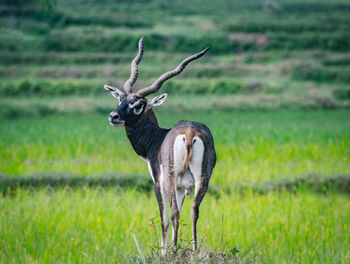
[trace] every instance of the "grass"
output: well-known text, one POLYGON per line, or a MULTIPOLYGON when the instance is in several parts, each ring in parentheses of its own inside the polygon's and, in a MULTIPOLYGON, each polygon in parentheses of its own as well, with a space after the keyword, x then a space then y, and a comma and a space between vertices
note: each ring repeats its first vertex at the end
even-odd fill
MULTIPOLYGON (((310 172, 325 175, 331 175, 349 173, 349 130, 348 111, 311 111, 306 113, 302 111, 258 112, 227 112, 219 113, 209 112, 204 116, 200 114, 174 114, 170 116, 163 114, 159 115, 160 124, 165 127, 170 127, 181 119, 197 120, 205 123, 211 128, 214 135, 219 162, 216 169, 219 174, 213 178, 213 183, 224 186, 232 182, 249 183, 291 177, 296 177, 310 172)), ((1 172, 10 175, 19 175, 44 171, 53 172, 60 172, 64 171, 88 175, 114 172, 137 173, 147 173, 147 169, 143 161, 136 156, 126 138, 124 130, 112 128, 107 122, 106 115, 77 115, 61 116, 57 115, 35 118, 22 118, 11 120, 4 120, 0 131, 1 139, 0 151, 2 158, 0 162, 1 166, 1 172)))
MULTIPOLYGON (((323 189, 321 193, 311 192, 313 185, 302 184, 291 193, 284 190, 277 192, 255 192, 251 188, 235 189, 234 186, 257 183, 268 191, 271 182, 296 181, 303 175, 316 172, 320 178, 337 179, 337 174, 349 174, 349 130, 348 111, 281 111, 251 112, 193 113, 165 114, 160 110, 158 116, 162 126, 170 126, 180 119, 200 120, 208 124, 214 135, 218 156, 218 162, 211 181, 212 189, 202 203, 199 224, 199 233, 202 239, 202 252, 195 258, 201 258, 214 250, 237 262, 328 263, 346 263, 349 258, 348 248, 350 243, 348 236, 349 203, 347 190, 344 194, 334 188, 323 189)), ((160 258, 157 252, 160 229, 156 200, 153 193, 136 191, 127 181, 118 187, 90 188, 83 185, 79 188, 68 187, 28 189, 24 186, 12 190, 0 199, 1 218, 0 225, 0 258, 2 262, 71 262, 75 263, 106 262, 115 263, 147 260, 159 263, 160 258), (138 254, 132 234, 136 236, 143 257, 138 254), (150 225, 152 218, 157 236, 150 225)), ((110 127, 104 115, 75 114, 30 118, 4 119, 0 131, 1 173, 18 180, 44 174, 69 175, 77 173, 92 183, 94 175, 119 175, 123 171, 132 177, 147 173, 146 164, 133 153, 123 130, 110 127)), ((185 201, 181 222, 181 240, 187 253, 186 245, 190 244, 190 201, 185 201)), ((122 177, 115 182, 124 182, 122 177)))
MULTIPOLYGON (((91 175, 74 174, 66 172, 65 173, 51 172, 42 172, 26 175, 16 175, 15 177, 7 175, 0 175, 0 190, 3 195, 10 195, 15 194, 17 189, 22 188, 28 188, 34 190, 38 188, 49 187, 54 189, 58 188, 67 187, 75 188, 90 187, 111 188, 109 187, 132 188, 139 191, 149 192, 154 189, 154 183, 147 174, 110 173, 91 175)), ((208 192, 218 197, 223 193, 231 194, 234 191, 241 192, 249 190, 262 194, 274 191, 286 191, 293 192, 299 189, 306 189, 311 192, 315 192, 324 194, 330 191, 347 194, 350 194, 350 176, 345 174, 325 176, 318 174, 311 173, 294 178, 284 178, 276 180, 267 181, 262 183, 253 183, 247 184, 238 182, 230 185, 222 186, 211 184, 208 192)))
MULTIPOLYGON (((66 189, 54 191, 43 189, 38 191, 20 190, 13 196, 2 197, 0 201, 1 214, 0 229, 0 258, 3 263, 36 262, 53 263, 51 262, 80 263, 102 262, 117 263, 128 261, 137 251, 132 234, 136 235, 142 254, 149 255, 157 244, 153 228, 149 225, 152 219, 159 237, 160 231, 157 204, 153 195, 136 192, 132 190, 110 189, 66 189)), ((234 193, 230 195, 223 194, 218 200, 212 195, 207 195, 201 207, 199 222, 199 231, 203 247, 215 248, 224 252, 237 247, 243 262, 254 259, 258 262, 277 263, 346 263, 350 256, 348 248, 350 242, 348 237, 349 201, 347 196, 331 193, 324 195, 311 194, 300 190, 296 194, 276 193, 261 196, 248 192, 242 194, 234 193)), ((185 201, 182 213, 180 232, 184 245, 190 238, 190 202, 185 201)))

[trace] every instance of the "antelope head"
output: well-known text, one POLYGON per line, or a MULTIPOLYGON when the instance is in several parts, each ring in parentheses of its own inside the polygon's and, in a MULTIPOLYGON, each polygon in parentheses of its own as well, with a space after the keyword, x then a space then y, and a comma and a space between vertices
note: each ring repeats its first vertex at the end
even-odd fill
POLYGON ((142 58, 143 54, 143 37, 139 40, 138 47, 138 53, 131 63, 131 71, 130 78, 125 82, 123 91, 117 88, 107 85, 103 85, 106 90, 111 92, 112 96, 118 99, 119 105, 109 114, 109 121, 112 126, 129 126, 137 122, 141 118, 143 114, 147 113, 152 107, 161 105, 167 97, 166 93, 150 99, 145 97, 156 92, 160 89, 163 83, 169 79, 181 73, 190 62, 203 56, 209 48, 207 47, 202 51, 189 57, 184 60, 173 70, 165 73, 158 78, 151 86, 143 88, 136 92, 133 92, 133 88, 138 76, 138 65, 142 58))

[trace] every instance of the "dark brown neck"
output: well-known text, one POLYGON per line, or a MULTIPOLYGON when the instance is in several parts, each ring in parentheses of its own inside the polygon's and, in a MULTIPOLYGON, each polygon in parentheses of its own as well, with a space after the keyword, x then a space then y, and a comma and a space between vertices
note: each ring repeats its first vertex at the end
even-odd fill
POLYGON ((145 159, 150 160, 156 158, 162 143, 169 130, 167 129, 160 128, 154 112, 151 109, 141 117, 138 122, 130 126, 125 126, 127 136, 130 141, 132 146, 136 153, 145 159))

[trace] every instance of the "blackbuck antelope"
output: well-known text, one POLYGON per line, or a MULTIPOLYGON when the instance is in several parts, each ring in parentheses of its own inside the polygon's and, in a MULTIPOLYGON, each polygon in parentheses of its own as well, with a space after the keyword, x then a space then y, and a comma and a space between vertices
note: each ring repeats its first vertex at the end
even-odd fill
POLYGON ((197 222, 199 214, 199 207, 207 190, 211 175, 216 162, 216 154, 212 135, 207 126, 202 123, 187 121, 180 121, 171 129, 160 128, 152 107, 161 105, 167 97, 166 93, 151 99, 145 97, 151 94, 157 92, 165 81, 181 73, 190 62, 204 55, 208 48, 183 60, 174 70, 164 73, 150 86, 133 93, 133 88, 138 76, 138 66, 143 54, 143 38, 141 38, 138 45, 138 53, 131 63, 131 74, 129 79, 125 82, 123 91, 108 85, 103 86, 119 101, 119 105, 109 114, 109 121, 112 126, 123 126, 135 152, 148 163, 148 167, 155 186, 155 192, 160 211, 162 231, 162 254, 167 253, 167 233, 169 224, 168 211, 168 201, 170 202, 171 214, 172 236, 173 245, 176 246, 178 233, 180 212, 185 196, 189 194, 189 189, 195 187, 191 216, 192 220, 192 234, 194 251, 197 246, 197 222))

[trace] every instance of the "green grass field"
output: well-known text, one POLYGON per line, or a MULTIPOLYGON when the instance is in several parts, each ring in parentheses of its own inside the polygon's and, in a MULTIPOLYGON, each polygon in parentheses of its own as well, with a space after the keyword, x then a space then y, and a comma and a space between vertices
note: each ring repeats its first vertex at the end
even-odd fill
POLYGON ((218 1, 200 0, 189 1, 137 0, 133 1, 87 0, 0 0, 0 263, 283 263, 350 263, 350 110, 350 5, 348 0, 256 0, 218 1), (170 127, 182 119, 204 122, 213 132, 218 159, 207 194, 200 208, 199 231, 201 250, 193 255, 189 249, 191 235, 190 212, 192 196, 186 199, 181 216, 181 248, 178 253, 159 258, 160 222, 158 208, 147 166, 133 151, 123 129, 110 127, 107 114, 116 106, 116 101, 103 88, 104 83, 122 87, 129 74, 130 62, 135 55, 138 38, 145 36, 145 53, 139 67, 140 74, 136 89, 149 85, 164 72, 173 69, 184 58, 210 45, 210 50, 203 58, 191 63, 181 75, 165 83, 159 93, 168 92, 169 98, 156 112, 161 126, 170 127))
MULTIPOLYGON (((149 223, 154 216, 158 238, 160 231, 157 204, 153 195, 111 188, 107 190, 93 189, 70 189, 29 191, 20 189, 14 197, 5 197, 1 199, 1 262, 6 263, 26 263, 30 262, 49 263, 57 262, 72 263, 120 263, 128 260, 131 256, 138 255, 132 234, 135 234, 144 255, 159 244, 149 223)), ((237 247, 244 262, 255 257, 257 263, 347 263, 349 259, 349 197, 336 194, 319 195, 301 191, 293 194, 283 192, 265 195, 257 195, 252 193, 224 195, 217 199, 209 195, 205 199, 201 207, 199 222, 199 231, 202 246, 224 251, 237 247)), ((189 243, 190 236, 190 203, 185 200, 180 228, 182 243, 189 243)))
MULTIPOLYGON (((180 113, 170 115, 159 110, 159 122, 165 127, 173 126, 178 120, 185 119, 204 122, 212 129, 219 160, 216 169, 219 176, 213 178, 213 184, 226 185, 236 183, 248 183, 259 182, 290 177, 297 177, 307 173, 316 173, 322 175, 335 175, 350 172, 349 162, 350 152, 349 144, 350 130, 349 112, 343 110, 331 111, 294 111, 236 112, 208 113, 204 115, 200 113, 180 113)), ((0 129, 1 140, 0 151, 2 172, 11 176, 42 172, 59 172, 63 171, 89 175, 114 172, 137 173, 147 173, 147 166, 134 152, 125 135, 124 129, 115 129, 108 124, 108 113, 104 115, 56 115, 39 118, 22 118, 11 120, 4 120, 0 129)))
MULTIPOLYGON (((218 154, 218 161, 211 182, 214 187, 233 187, 230 194, 220 193, 220 197, 208 193, 202 205, 199 228, 203 246, 213 249, 226 250, 237 247, 244 259, 269 262, 302 263, 320 262, 345 263, 349 258, 348 224, 350 204, 347 195, 330 190, 322 194, 315 193, 307 189, 299 188, 295 193, 275 192, 260 195, 247 190, 242 193, 235 191, 235 186, 242 184, 264 183, 294 178, 313 173, 319 178, 350 174, 349 129, 348 111, 286 111, 209 113, 208 115, 183 113, 170 116, 159 111, 160 123, 169 127, 181 118, 205 121, 212 129, 218 154)), ((157 204, 153 192, 139 192, 132 189, 121 189, 117 187, 91 189, 87 187, 81 189, 71 188, 29 190, 17 189, 1 199, 1 256, 3 262, 114 262, 127 261, 135 255, 136 249, 132 234, 136 236, 144 254, 149 253, 157 244, 153 229, 148 224, 154 216, 158 237, 160 232, 157 204)), ((75 173, 87 175, 130 173, 147 174, 147 166, 133 151, 126 138, 124 130, 110 127, 105 115, 53 115, 39 118, 4 120, 1 129, 1 169, 9 177, 27 176, 45 171, 54 174, 58 172, 75 173)), ((181 236, 185 243, 190 240, 190 202, 186 200, 182 215, 181 236)))

